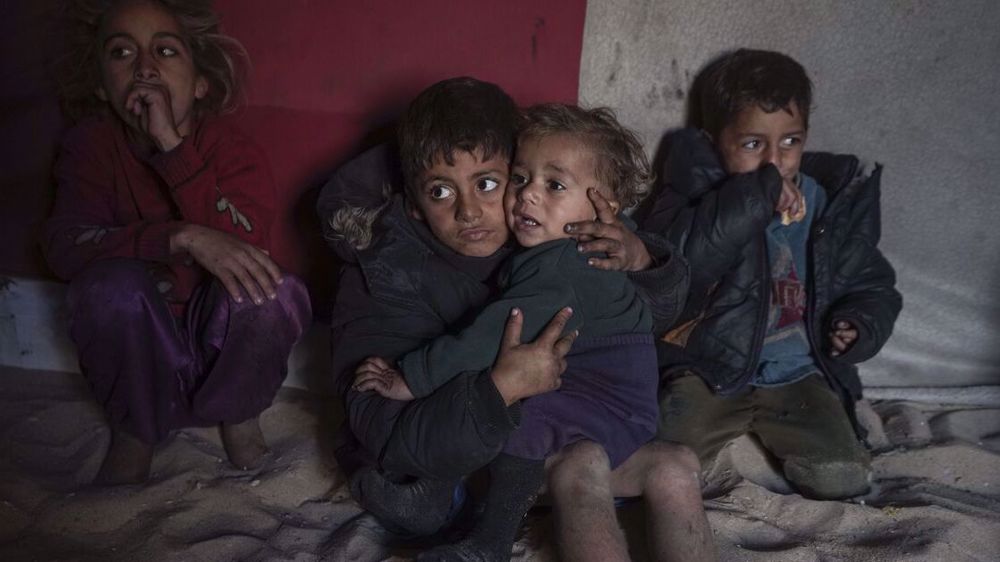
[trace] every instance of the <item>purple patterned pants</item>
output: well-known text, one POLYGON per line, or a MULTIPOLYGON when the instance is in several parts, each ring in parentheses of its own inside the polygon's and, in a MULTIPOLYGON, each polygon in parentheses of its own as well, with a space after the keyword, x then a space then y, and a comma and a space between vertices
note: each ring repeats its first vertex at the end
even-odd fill
POLYGON ((153 445, 177 428, 242 422, 260 414, 271 403, 286 374, 291 348, 311 319, 309 297, 301 280, 286 274, 275 299, 258 306, 248 298, 237 304, 219 283, 210 279, 196 289, 181 318, 172 315, 167 303, 157 289, 144 261, 122 259, 97 262, 87 267, 71 282, 68 299, 71 316, 71 336, 78 349, 81 369, 112 424, 153 445))

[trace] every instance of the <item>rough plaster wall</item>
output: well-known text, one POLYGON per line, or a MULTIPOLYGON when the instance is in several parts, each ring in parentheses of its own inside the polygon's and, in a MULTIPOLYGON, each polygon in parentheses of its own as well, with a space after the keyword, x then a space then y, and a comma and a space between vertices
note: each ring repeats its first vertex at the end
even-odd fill
POLYGON ((623 122, 641 133, 652 155, 664 130, 682 125, 689 81, 706 62, 724 50, 745 46, 785 51, 801 62, 810 73, 817 90, 807 149, 852 153, 884 164, 882 208, 883 232, 881 247, 896 268, 905 306, 894 335, 880 356, 861 367, 866 385, 925 386, 1000 384, 1000 181, 1000 3, 993 0, 802 2, 759 0, 747 3, 689 0, 591 0, 588 4, 580 85, 581 104, 614 106, 623 122))

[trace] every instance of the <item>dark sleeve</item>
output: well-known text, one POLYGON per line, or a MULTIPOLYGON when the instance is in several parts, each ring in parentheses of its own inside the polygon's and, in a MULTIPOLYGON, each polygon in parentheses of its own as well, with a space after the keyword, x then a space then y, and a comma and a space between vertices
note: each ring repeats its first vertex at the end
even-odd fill
POLYGON ((404 403, 393 425, 393 430, 380 455, 380 464, 384 469, 420 477, 437 478, 457 478, 468 474, 487 464, 500 450, 512 430, 518 426, 520 406, 516 404, 508 408, 488 372, 475 373, 462 373, 425 398, 404 403))
POLYGON ((781 191, 781 177, 772 164, 752 173, 727 176, 711 144, 705 136, 695 131, 686 129, 677 132, 671 139, 669 153, 662 176, 665 182, 639 224, 640 229, 664 236, 687 259, 690 275, 690 284, 686 311, 699 311, 713 288, 741 259, 744 247, 763 232, 773 216, 773 210, 781 191))
POLYGON ((190 135, 171 151, 157 154, 149 159, 149 163, 166 185, 169 193, 183 221, 202 225, 234 235, 259 248, 269 250, 270 231, 276 213, 274 183, 267 160, 262 150, 248 138, 213 121, 207 121, 202 126, 205 130, 201 138, 190 135))
POLYGON ((692 290, 703 291, 709 289, 736 265, 742 256, 744 248, 762 234, 772 219, 775 205, 781 189, 781 178, 776 168, 771 164, 759 171, 732 176, 717 189, 707 193, 697 201, 691 201, 678 213, 676 223, 667 229, 675 236, 667 236, 681 241, 680 247, 690 266, 692 290))
POLYGON ((628 277, 634 284, 640 296, 649 307, 653 317, 653 334, 662 334, 671 328, 682 312, 688 294, 689 274, 687 262, 664 237, 653 233, 640 231, 636 233, 643 242, 653 260, 652 266, 646 270, 637 272, 629 272, 628 277))
POLYGON ((407 474, 445 474, 496 450, 516 423, 515 409, 507 407, 488 374, 472 373, 461 376, 428 397, 407 402, 385 398, 372 391, 358 392, 351 388, 356 366, 368 356, 381 356, 391 361, 444 331, 444 327, 440 320, 416 299, 380 299, 370 295, 359 266, 347 266, 341 276, 333 318, 332 335, 332 362, 336 389, 344 401, 347 424, 360 443, 385 465, 407 474), (455 457, 448 455, 460 442, 465 450, 455 457))
MULTIPOLYGON (((488 369, 496 360, 506 323, 513 308, 518 308, 524 313, 521 341, 533 341, 558 311, 570 305, 579 311, 577 294, 564 279, 560 271, 559 262, 568 247, 575 257, 575 245, 567 244, 549 253, 535 257, 512 274, 509 287, 502 296, 485 307, 471 324, 460 332, 435 338, 432 342, 406 355, 400 360, 399 365, 414 396, 426 396, 460 373, 488 369)), ((578 328, 582 322, 581 314, 574 314, 566 324, 566 333, 578 328)))
POLYGON ((129 224, 121 224, 117 218, 113 171, 114 166, 107 153, 113 150, 112 139, 91 138, 99 134, 96 127, 82 127, 72 130, 63 141, 54 171, 57 187, 52 215, 44 224, 42 244, 47 261, 54 272, 63 279, 71 279, 80 269, 97 260, 120 257, 162 262, 170 262, 169 236, 181 223, 173 221, 139 221, 129 224))
POLYGON ((877 248, 872 247, 867 249, 866 264, 860 274, 855 278, 853 291, 839 299, 830 309, 827 326, 831 329, 839 320, 846 320, 858 329, 858 338, 849 350, 834 359, 851 363, 858 363, 868 360, 878 353, 891 335, 896 320, 902 308, 902 296, 895 288, 896 275, 893 268, 877 248))
POLYGON ((894 269, 877 247, 880 236, 879 182, 881 169, 879 167, 867 182, 864 195, 852 211, 852 216, 855 220, 846 244, 838 250, 837 276, 845 279, 848 284, 846 290, 832 305, 827 314, 826 328, 831 329, 837 321, 846 320, 858 329, 858 338, 848 351, 838 356, 833 360, 854 363, 866 361, 878 353, 891 335, 895 322, 902 308, 902 296, 895 287, 896 277, 894 269))
POLYGON ((441 320, 417 298, 408 299, 402 298, 395 299, 379 298, 370 293, 360 266, 349 265, 344 267, 339 280, 332 320, 332 370, 336 389, 342 397, 354 379, 354 370, 361 361, 370 356, 379 356, 391 361, 444 331, 445 327, 441 320))
MULTIPOLYGON (((120 257, 166 262, 179 258, 170 254, 169 238, 183 222, 196 223, 233 234, 268 251, 269 233, 274 214, 274 190, 270 171, 262 152, 246 138, 236 134, 229 136, 227 130, 213 131, 205 146, 196 146, 194 137, 188 136, 171 151, 153 156, 148 163, 165 184, 180 216, 178 221, 138 221, 128 224, 118 223, 112 164, 101 151, 114 149, 86 136, 87 128, 70 133, 63 145, 55 170, 58 187, 52 217, 46 222, 43 242, 46 255, 54 273, 67 280, 91 262, 101 259, 120 257)), ((153 184, 131 186, 135 189, 160 189, 153 184)))

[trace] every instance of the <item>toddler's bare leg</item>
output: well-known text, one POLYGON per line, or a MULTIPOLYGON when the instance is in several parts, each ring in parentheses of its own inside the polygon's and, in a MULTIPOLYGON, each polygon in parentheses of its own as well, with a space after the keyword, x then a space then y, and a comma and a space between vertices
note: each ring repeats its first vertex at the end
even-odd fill
POLYGON ((646 504, 648 535, 654 559, 658 561, 707 561, 716 559, 714 540, 703 507, 699 475, 700 467, 697 457, 689 447, 671 443, 655 441, 642 447, 611 474, 611 487, 615 496, 643 496, 646 504))
POLYGON ((611 473, 609 460, 603 448, 595 443, 585 441, 572 444, 549 459, 549 491, 553 499, 557 541, 561 559, 585 562, 592 561, 612 562, 629 560, 625 537, 618 523, 611 486, 611 473))

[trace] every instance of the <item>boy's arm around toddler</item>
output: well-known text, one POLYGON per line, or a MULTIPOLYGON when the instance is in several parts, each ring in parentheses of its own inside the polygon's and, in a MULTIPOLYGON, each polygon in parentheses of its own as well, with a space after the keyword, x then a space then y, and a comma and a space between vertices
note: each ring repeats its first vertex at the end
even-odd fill
POLYGON ((669 242, 665 237, 652 232, 639 231, 635 233, 645 246, 654 261, 650 268, 639 271, 631 271, 627 273, 629 280, 633 282, 637 291, 652 313, 654 334, 662 334, 674 325, 682 313, 689 292, 690 273, 687 261, 669 242))
POLYGON ((378 245, 379 236, 374 232, 375 220, 384 213, 399 211, 393 206, 386 207, 384 187, 396 181, 392 167, 395 163, 383 145, 367 152, 340 167, 319 195, 318 210, 328 245, 342 259, 331 323, 332 374, 338 395, 343 398, 348 428, 356 440, 384 468, 406 474, 441 478, 471 463, 481 462, 483 454, 494 455, 516 423, 487 371, 463 373, 426 398, 405 402, 388 399, 374 392, 360 392, 352 388, 356 366, 368 356, 378 356, 393 360, 445 332, 447 325, 426 301, 418 282, 433 278, 422 274, 421 253, 408 245, 378 245), (371 243, 380 257, 384 275, 366 274, 359 258, 359 241, 366 249, 371 243), (363 210, 356 218, 368 228, 344 228, 348 225, 330 221, 340 210, 349 208, 363 210), (344 236, 345 231, 361 236, 344 236))

